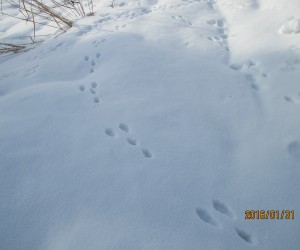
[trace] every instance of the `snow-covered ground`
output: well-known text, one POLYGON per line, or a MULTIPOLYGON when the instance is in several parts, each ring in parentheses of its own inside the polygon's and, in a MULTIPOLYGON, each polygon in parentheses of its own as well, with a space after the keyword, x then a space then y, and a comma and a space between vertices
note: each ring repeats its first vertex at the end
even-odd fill
MULTIPOLYGON (((56 38, 51 38, 28 52, 0 58, 0 249, 33 250, 116 249, 120 250, 163 249, 194 250, 198 249, 219 250, 259 249, 266 250, 300 250, 300 125, 300 2, 296 0, 134 0, 123 1, 116 0, 115 8, 110 7, 111 1, 100 1, 95 15, 76 21, 74 27, 56 38), (295 220, 245 220, 245 210, 295 210, 295 220)), ((17 29, 11 29, 9 20, 2 16, 0 38, 12 36, 17 29)))

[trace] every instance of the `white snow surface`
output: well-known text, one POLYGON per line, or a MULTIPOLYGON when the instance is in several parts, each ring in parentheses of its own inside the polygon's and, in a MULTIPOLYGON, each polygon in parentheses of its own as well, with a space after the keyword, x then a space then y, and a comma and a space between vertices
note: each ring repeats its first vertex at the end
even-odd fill
MULTIPOLYGON (((75 250, 90 249, 139 250, 143 249, 218 250, 258 249, 265 250, 296 250, 300 249, 300 71, 300 40, 299 27, 288 34, 279 32, 283 25, 300 18, 300 2, 296 0, 132 0, 124 1, 116 0, 115 8, 110 7, 111 1, 101 1, 94 16, 78 20, 70 30, 55 38, 51 38, 28 52, 0 58, 0 250, 75 250), (245 220, 245 210, 288 210, 295 211, 295 220, 245 220)), ((12 23, 2 16, 0 38, 9 37, 12 23)))
POLYGON ((284 34, 299 33, 300 33, 300 19, 295 19, 293 18, 290 20, 281 27, 280 32, 284 34))

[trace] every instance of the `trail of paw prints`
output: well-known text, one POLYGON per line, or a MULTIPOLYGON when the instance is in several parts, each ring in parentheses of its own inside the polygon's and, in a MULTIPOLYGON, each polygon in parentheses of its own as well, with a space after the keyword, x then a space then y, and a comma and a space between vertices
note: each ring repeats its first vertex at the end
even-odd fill
POLYGON ((231 64, 230 67, 232 70, 239 71, 244 74, 245 78, 249 84, 249 85, 253 90, 258 91, 260 90, 260 87, 258 83, 259 82, 263 81, 263 79, 268 77, 268 74, 264 72, 261 68, 260 64, 257 62, 251 61, 251 60, 246 63, 242 64, 231 64))
POLYGON ((126 28, 127 25, 125 24, 121 25, 116 25, 114 28, 117 32, 118 30, 126 28))
POLYGON ((207 21, 207 24, 213 26, 215 29, 218 35, 216 36, 208 36, 207 39, 219 45, 220 46, 224 47, 226 51, 229 51, 227 39, 228 39, 228 33, 227 26, 226 22, 222 19, 212 19, 207 21))
MULTIPOLYGON (((143 16, 152 12, 149 8, 143 7, 138 4, 137 4, 138 6, 132 11, 133 10, 127 11, 125 11, 121 13, 116 14, 112 17, 109 18, 109 20, 104 20, 100 22, 96 22, 98 23, 102 23, 106 22, 110 20, 115 20, 115 21, 127 19, 134 19, 138 17, 143 16)), ((117 30, 125 28, 128 25, 126 24, 119 24, 114 27, 115 30, 117 30)), ((107 17, 106 19, 108 19, 107 17)))
POLYGON ((96 53, 94 58, 91 58, 91 57, 87 55, 84 58, 84 62, 85 60, 88 64, 89 63, 90 68, 89 73, 92 73, 90 74, 94 73, 96 64, 97 64, 97 60, 101 57, 101 54, 102 53, 98 52, 96 53))
POLYGON ((88 56, 85 56, 84 59, 86 62, 90 63, 90 68, 89 73, 93 73, 94 71, 94 66, 96 65, 95 61, 88 56))
POLYGON ((231 64, 230 67, 233 70, 252 71, 253 73, 257 73, 257 75, 262 76, 260 77, 267 78, 268 76, 268 74, 263 71, 261 66, 259 62, 254 62, 256 61, 249 60, 249 61, 243 64, 231 64))
POLYGON ((94 40, 92 43, 92 45, 96 48, 97 47, 106 41, 106 39, 104 38, 100 40, 94 40))
MULTIPOLYGON (((215 218, 213 216, 209 211, 200 207, 196 207, 196 214, 200 219, 203 222, 217 229, 222 229, 222 226, 220 222, 215 218)), ((229 207, 224 203, 218 200, 212 200, 212 206, 215 211, 220 214, 230 219, 234 219, 236 217, 235 214, 230 207, 229 207)), ((255 243, 255 239, 251 234, 244 230, 239 228, 240 227, 234 227, 234 231, 238 237, 246 243, 251 245, 255 243)))
POLYGON ((89 92, 93 97, 93 101, 96 105, 97 104, 100 102, 99 96, 98 98, 97 93, 98 84, 95 82, 91 82, 89 86, 79 85, 79 87, 78 87, 81 92, 89 92))
POLYGON ((163 4, 158 5, 153 8, 155 10, 164 10, 162 11, 167 10, 165 9, 169 6, 165 3, 163 4))
MULTIPOLYGON (((133 137, 129 136, 130 133, 130 129, 128 125, 124 123, 119 123, 118 128, 118 129, 121 133, 126 135, 126 143, 131 146, 139 146, 139 142, 133 137)), ((142 155, 146 158, 152 158, 153 156, 152 152, 148 149, 143 147, 140 148, 142 155)), ((105 131, 104 131, 107 136, 111 137, 115 137, 116 133, 114 129, 112 128, 106 128, 105 131)))
POLYGON ((182 23, 186 25, 192 25, 192 23, 191 22, 187 20, 183 17, 180 15, 174 15, 173 14, 172 19, 177 20, 178 20, 182 23))

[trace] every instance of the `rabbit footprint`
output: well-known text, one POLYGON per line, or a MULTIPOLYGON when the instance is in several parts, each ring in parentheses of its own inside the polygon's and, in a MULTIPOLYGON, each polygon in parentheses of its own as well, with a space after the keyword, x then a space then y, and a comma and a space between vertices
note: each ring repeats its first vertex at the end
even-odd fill
MULTIPOLYGON (((96 95, 97 93, 96 89, 98 85, 96 82, 92 82, 90 85, 90 89, 89 87, 90 92, 92 95, 96 95)), ((100 101, 99 97, 95 96, 93 98, 93 102, 95 103, 99 103, 100 101)), ((79 85, 79 87, 78 87, 81 92, 84 92, 86 88, 84 85, 79 85)))
POLYGON ((198 207, 197 209, 196 207, 196 212, 199 218, 206 223, 210 224, 210 225, 215 227, 219 227, 218 223, 215 220, 207 210, 203 209, 198 207))
POLYGON ((152 158, 152 154, 148 149, 142 148, 142 150, 141 150, 145 158, 152 158))
POLYGON ((221 202, 217 200, 213 200, 212 202, 214 209, 222 214, 231 218, 234 218, 234 215, 232 211, 228 206, 221 202))
POLYGON ((127 133, 129 132, 129 128, 126 124, 122 123, 120 123, 119 126, 119 128, 123 131, 127 133))
POLYGON ((254 243, 254 240, 252 236, 250 236, 252 235, 248 233, 243 230, 239 229, 240 228, 235 228, 235 230, 238 236, 247 243, 252 244, 254 243))
POLYGON ((115 136, 115 134, 114 130, 110 128, 106 128, 105 130, 105 134, 108 136, 113 137, 115 136))
MULTIPOLYGON (((221 226, 213 217, 207 210, 198 207, 197 209, 196 207, 196 212, 199 218, 204 222, 211 225, 212 226, 217 228, 221 228, 221 226)), ((214 209, 218 212, 230 218, 232 220, 235 216, 234 212, 224 203, 219 201, 220 200, 212 200, 212 204, 214 209)), ((245 242, 249 244, 254 244, 255 240, 253 236, 249 233, 243 230, 238 227, 234 227, 234 229, 237 235, 245 242)))

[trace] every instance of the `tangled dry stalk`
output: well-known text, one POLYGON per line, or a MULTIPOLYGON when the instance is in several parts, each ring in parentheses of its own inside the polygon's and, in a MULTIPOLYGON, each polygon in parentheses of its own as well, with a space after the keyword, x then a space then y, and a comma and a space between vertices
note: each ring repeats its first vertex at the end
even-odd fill
MULTIPOLYGON (((0 13, 4 15, 23 20, 23 21, 32 23, 33 27, 33 34, 31 39, 34 44, 35 42, 37 26, 42 25, 49 26, 53 28, 58 29, 64 32, 72 26, 74 20, 80 17, 88 16, 93 15, 94 11, 94 5, 93 0, 0 0, 0 13), (17 16, 9 12, 11 8, 17 9, 21 15, 17 16)), ((26 48, 26 45, 19 45, 12 43, 0 42, 0 54, 7 53, 16 53, 22 51, 26 48)))

